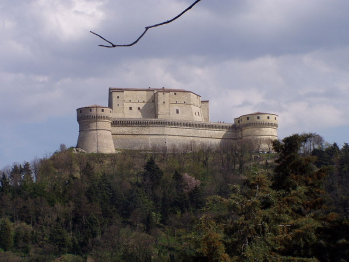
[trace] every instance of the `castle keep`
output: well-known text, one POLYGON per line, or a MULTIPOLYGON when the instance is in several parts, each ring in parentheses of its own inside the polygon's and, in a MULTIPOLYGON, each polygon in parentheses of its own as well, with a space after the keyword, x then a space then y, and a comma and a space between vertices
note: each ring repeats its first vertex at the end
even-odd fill
POLYGON ((149 88, 143 89, 121 88, 109 88, 109 96, 108 107, 93 105, 77 109, 77 118, 79 125, 79 134, 77 146, 89 153, 114 153, 115 149, 157 150, 162 149, 171 150, 182 149, 193 150, 201 145, 214 147, 226 145, 234 141, 255 140, 259 145, 259 150, 268 151, 268 142, 277 139, 278 115, 258 112, 241 116, 234 119, 234 124, 209 122, 209 101, 202 101, 200 96, 192 92, 181 89, 161 89, 149 88))

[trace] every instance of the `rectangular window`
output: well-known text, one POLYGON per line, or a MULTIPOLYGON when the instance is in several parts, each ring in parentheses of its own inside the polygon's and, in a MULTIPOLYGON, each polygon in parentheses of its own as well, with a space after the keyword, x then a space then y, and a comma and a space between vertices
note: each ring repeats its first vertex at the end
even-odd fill
POLYGON ((179 114, 179 109, 176 109, 176 114, 179 114))
POLYGON ((101 109, 101 112, 104 112, 104 109, 101 109))
POLYGON ((92 112, 92 109, 90 109, 90 112, 92 112))
POLYGON ((138 110, 141 110, 140 106, 139 108, 138 106, 138 110))
POLYGON ((176 93, 173 94, 176 95, 176 93))
POLYGON ((267 119, 270 119, 270 116, 267 116, 267 119))
POLYGON ((116 105, 119 106, 119 104, 116 105))
POLYGON ((247 120, 249 120, 249 117, 247 117, 247 120))
POLYGON ((129 107, 129 110, 132 110, 132 107, 129 107))
POLYGON ((260 116, 257 116, 257 119, 260 119, 260 116))
POLYGON ((82 110, 80 110, 80 113, 82 113, 82 110))
POLYGON ((119 96, 117 96, 117 99, 119 99, 119 96))

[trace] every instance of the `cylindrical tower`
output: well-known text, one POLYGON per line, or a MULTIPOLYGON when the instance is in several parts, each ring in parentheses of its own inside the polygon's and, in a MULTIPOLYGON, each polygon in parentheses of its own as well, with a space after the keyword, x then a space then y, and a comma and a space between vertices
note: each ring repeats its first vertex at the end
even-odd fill
POLYGON ((243 140, 253 140, 256 145, 257 150, 268 151, 272 150, 271 142, 276 139, 277 139, 277 135, 278 121, 279 116, 275 114, 258 112, 254 113, 241 116, 235 119, 235 124, 239 131, 239 138, 243 140))
POLYGON ((79 134, 78 138, 77 147, 82 149, 89 153, 115 153, 115 149, 113 141, 111 132, 112 112, 112 108, 96 105, 84 107, 77 109, 77 120, 79 124, 79 134))

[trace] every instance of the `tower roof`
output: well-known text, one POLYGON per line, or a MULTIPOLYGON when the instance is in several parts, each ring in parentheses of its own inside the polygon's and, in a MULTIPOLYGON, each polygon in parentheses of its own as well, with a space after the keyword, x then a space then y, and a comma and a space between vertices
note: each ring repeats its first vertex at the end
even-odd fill
POLYGON ((91 105, 79 108, 77 109, 88 108, 108 108, 110 107, 98 105, 94 104, 96 105, 91 105))
POLYGON ((267 114, 270 115, 274 115, 279 116, 277 114, 269 113, 259 112, 256 112, 252 113, 239 116, 241 117, 249 115, 262 115, 263 113, 263 115, 267 114))
POLYGON ((166 88, 165 87, 161 88, 150 88, 152 87, 144 88, 119 88, 111 87, 110 86, 109 91, 113 92, 114 91, 151 91, 168 92, 187 92, 192 93, 201 97, 201 96, 191 91, 186 90, 182 89, 178 89, 166 88))

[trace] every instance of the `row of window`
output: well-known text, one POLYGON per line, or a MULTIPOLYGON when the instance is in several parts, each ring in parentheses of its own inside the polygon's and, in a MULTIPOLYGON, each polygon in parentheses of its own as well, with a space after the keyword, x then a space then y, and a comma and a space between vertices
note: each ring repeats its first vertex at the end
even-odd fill
MULTIPOLYGON (((179 114, 179 109, 176 109, 176 114, 179 114)), ((129 107, 129 110, 133 110, 133 107, 129 107)), ((141 110, 141 108, 139 107, 136 108, 139 110, 141 110)))
MULTIPOLYGON (((117 96, 117 99, 119 99, 119 96, 117 96)), ((129 100, 129 102, 132 102, 132 100, 129 100)), ((163 101, 163 104, 165 104, 165 101, 163 101)), ((187 103, 185 101, 182 103, 187 103)), ((145 103, 144 99, 143 102, 144 103, 145 103)), ((175 95, 177 94, 175 93, 174 93, 175 95)), ((140 102, 140 100, 137 101, 140 102)), ((154 102, 154 100, 151 101, 154 102)), ((175 102, 178 103, 178 101, 175 102)))
MULTIPOLYGON (((105 112, 105 109, 101 109, 101 112, 105 112)), ((89 109, 89 112, 92 112, 92 109, 89 109)), ((80 113, 82 113, 82 110, 79 110, 80 113)), ((110 114, 112 112, 110 109, 110 114)))
MULTIPOLYGON (((165 104, 165 101, 163 101, 163 104, 165 104)), ((185 101, 182 103, 187 103, 185 101)), ((131 102, 131 100, 128 101, 131 102)), ((139 99, 138 102, 140 102, 139 99)), ((153 99, 152 102, 154 102, 153 99)), ((145 103, 145 101, 142 102, 145 103)), ((178 103, 178 101, 175 102, 178 103)), ((119 104, 116 105, 119 106, 119 104)))
MULTIPOLYGON (((129 107, 129 110, 132 110, 132 107, 129 107)), ((141 108, 139 107, 136 109, 141 110, 141 108)))
MULTIPOLYGON (((239 122, 238 123, 242 122, 244 120, 242 119, 237 121, 239 122)), ((250 117, 246 117, 246 120, 250 120, 250 117)), ((260 119, 260 116, 257 116, 257 119, 260 119)), ((270 119, 270 116, 267 116, 267 119, 270 119)), ((276 116, 275 119, 276 120, 277 120, 276 116)))

